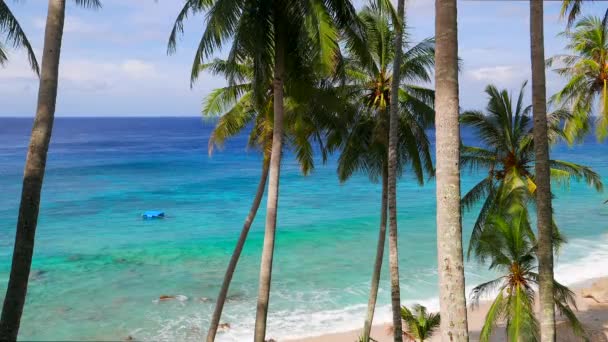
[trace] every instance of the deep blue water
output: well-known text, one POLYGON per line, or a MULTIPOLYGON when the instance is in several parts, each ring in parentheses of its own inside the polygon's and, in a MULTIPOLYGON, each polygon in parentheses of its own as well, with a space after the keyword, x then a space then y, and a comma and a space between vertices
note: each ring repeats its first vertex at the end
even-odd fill
MULTIPOLYGON (((207 324, 223 273, 259 181, 261 162, 258 152, 246 150, 246 135, 235 138, 211 157, 207 154, 207 141, 213 123, 194 118, 57 118, 55 125, 43 191, 32 277, 20 337, 24 339, 123 339, 129 335, 138 339, 161 340, 199 340, 207 324), (164 210, 169 217, 165 220, 142 221, 141 212, 152 209, 164 210), (188 301, 155 302, 160 295, 187 295, 188 301)), ((367 297, 379 220, 380 185, 372 183, 362 174, 343 184, 338 183, 333 156, 325 166, 318 162, 312 175, 303 178, 292 155, 286 154, 282 168, 276 250, 269 321, 269 336, 284 338, 360 327, 367 297)), ((433 181, 420 188, 407 172, 399 182, 398 193, 402 295, 404 302, 423 302, 432 307, 436 293, 435 190, 433 181)), ((583 185, 572 184, 569 189, 558 189, 554 206, 559 225, 570 241, 558 259, 557 277, 567 283, 608 274, 607 206, 602 204, 604 197, 583 185)), ((0 292, 4 293, 8 277, 20 193, 22 173, 32 119, 0 118, 0 292)), ((232 323, 232 332, 220 336, 224 340, 248 340, 253 325, 265 209, 264 199, 236 273, 223 320, 232 323)), ((555 146, 552 157, 590 165, 608 181, 608 160, 605 156, 606 147, 589 138, 582 147, 555 146)), ((471 262, 467 266, 467 286, 473 286, 490 276, 483 266, 471 262)), ((379 299, 378 321, 389 320, 388 280, 385 273, 379 299)), ((463 190, 468 190, 480 176, 463 173, 463 190)), ((467 214, 464 221, 466 241, 474 214, 467 214)), ((476 143, 468 131, 462 133, 466 143, 476 143)))

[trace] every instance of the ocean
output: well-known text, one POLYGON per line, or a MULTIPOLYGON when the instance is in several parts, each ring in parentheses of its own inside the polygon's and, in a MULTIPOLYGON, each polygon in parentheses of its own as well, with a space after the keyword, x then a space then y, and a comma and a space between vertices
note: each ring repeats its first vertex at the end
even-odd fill
MULTIPOLYGON (((247 135, 240 135, 209 157, 206 146, 213 122, 195 118, 60 118, 56 119, 43 190, 31 280, 20 332, 21 340, 122 340, 130 336, 138 340, 172 341, 199 340, 204 335, 223 275, 256 189, 261 170, 260 153, 246 148, 247 135), (168 217, 163 220, 141 220, 141 213, 147 210, 163 210, 168 217), (184 301, 157 301, 160 295, 182 295, 189 298, 184 301)), ((341 185, 337 179, 335 155, 323 166, 319 158, 311 175, 303 177, 292 153, 284 155, 281 177, 277 236, 267 336, 280 340, 359 328, 363 323, 379 223, 380 187, 361 174, 341 185)), ((423 303, 432 309, 437 307, 435 209, 435 186, 432 180, 421 188, 407 171, 398 183, 401 294, 404 304, 423 303)), ((608 273, 608 205, 602 204, 608 197, 582 184, 573 183, 569 188, 556 188, 555 213, 559 226, 570 240, 557 259, 556 277, 566 285, 608 273)), ((0 117, 0 296, 4 295, 8 279, 21 187, 22 174, 32 119, 0 117)), ((266 202, 264 198, 236 272, 221 322, 230 322, 231 331, 218 335, 219 341, 250 341, 252 336, 266 202)), ((583 145, 570 148, 562 144, 553 147, 552 157, 592 166, 608 182, 608 160, 605 147, 590 137, 583 145)), ((388 268, 384 266, 376 322, 390 321, 388 268)), ((467 286, 471 287, 493 276, 481 265, 472 260, 466 264, 467 286)), ((483 174, 463 173, 462 188, 467 191, 483 174)), ((463 239, 468 240, 475 214, 465 214, 463 239)), ((470 131, 462 132, 466 143, 476 143, 470 131)))

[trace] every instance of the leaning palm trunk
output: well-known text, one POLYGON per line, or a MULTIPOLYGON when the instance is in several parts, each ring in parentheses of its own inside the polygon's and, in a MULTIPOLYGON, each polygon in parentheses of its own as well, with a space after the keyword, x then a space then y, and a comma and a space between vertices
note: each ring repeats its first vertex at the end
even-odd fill
POLYGON ((269 170, 269 161, 265 155, 261 177, 258 185, 256 194, 249 213, 245 221, 235 249, 228 265, 216 304, 207 335, 206 342, 214 342, 219 324, 222 312, 227 296, 230 284, 245 243, 248 233, 257 213, 260 204, 264 193, 269 170))
POLYGON ((547 130, 546 99, 545 70, 543 21, 543 1, 530 1, 531 62, 532 66, 532 94, 534 126, 533 130, 535 154, 535 172, 537 216, 538 236, 538 246, 537 251, 539 274, 539 297, 541 310, 540 317, 540 329, 541 341, 550 342, 555 341, 555 318, 553 276, 553 251, 552 230, 553 232, 551 201, 549 153, 547 130))
POLYGON ((366 318, 364 325, 363 336, 363 341, 367 342, 370 340, 370 336, 374 313, 376 304, 382 265, 383 261, 386 235, 387 207, 387 193, 388 177, 387 172, 388 172, 386 164, 384 165, 382 173, 382 188, 381 211, 381 216, 378 240, 377 248, 374 267, 372 275, 371 286, 366 318))
POLYGON ((388 161, 388 198, 389 220, 389 256, 391 287, 391 297, 393 320, 393 336, 395 342, 399 342, 403 340, 402 334, 401 311, 398 254, 398 243, 396 185, 396 177, 398 160, 397 153, 398 133, 397 129, 398 123, 398 114, 400 75, 401 62, 403 53, 402 50, 404 18, 404 0, 398 0, 397 16, 399 21, 394 24, 395 32, 395 56, 393 62, 393 71, 391 89, 389 136, 388 161))
POLYGON ((259 289, 256 317, 254 338, 254 342, 264 342, 265 340, 267 315, 269 302, 272 267, 274 248, 276 225, 278 198, 279 194, 279 181, 283 134, 284 97, 285 57, 285 48, 286 40, 280 26, 282 24, 275 22, 275 72, 273 84, 274 108, 274 116, 273 135, 270 164, 268 192, 267 199, 267 210, 265 232, 261 262, 260 270, 259 289))
POLYGON ((17 339, 22 314, 26 296, 34 246, 35 234, 38 218, 41 190, 44 176, 48 150, 53 124, 58 83, 58 71, 65 13, 65 0, 49 0, 45 34, 41 76, 39 88, 37 110, 31 135, 25 166, 22 191, 10 277, 5 298, 0 321, 0 341, 13 341, 17 339))
POLYGON ((436 95, 435 99, 436 121, 436 175, 437 209, 437 246, 441 326, 441 341, 468 341, 468 336, 462 239, 460 196, 460 170, 459 166, 460 144, 459 117, 458 74, 457 9, 456 0, 436 0, 436 42, 435 75, 436 95))

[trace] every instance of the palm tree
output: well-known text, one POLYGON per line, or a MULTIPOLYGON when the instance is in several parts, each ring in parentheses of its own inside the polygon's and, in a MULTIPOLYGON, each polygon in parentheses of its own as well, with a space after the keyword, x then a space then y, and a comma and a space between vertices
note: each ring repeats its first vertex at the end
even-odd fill
MULTIPOLYGON (((486 93, 489 97, 485 113, 480 111, 464 111, 461 116, 461 124, 473 128, 482 146, 462 146, 461 166, 480 171, 487 172, 487 176, 469 190, 462 199, 462 208, 470 210, 478 203, 482 203, 481 208, 471 234, 468 255, 475 249, 491 212, 501 206, 500 198, 504 192, 517 187, 518 184, 524 184, 526 189, 522 206, 532 202, 538 190, 537 182, 538 178, 534 172, 535 156, 535 138, 533 134, 533 123, 530 114, 533 106, 525 106, 523 102, 526 84, 524 82, 517 96, 517 102, 513 102, 512 96, 505 90, 500 91, 493 85, 486 86, 486 93)), ((572 180, 581 180, 601 191, 603 186, 600 176, 588 167, 563 160, 549 160, 551 178, 556 183, 566 185, 572 180)), ((569 117, 569 112, 558 110, 547 117, 550 144, 556 142, 562 135, 559 125, 561 121, 569 117)))
POLYGON ((573 31, 562 32, 570 41, 566 48, 571 51, 572 55, 560 55, 550 58, 547 62, 548 66, 558 65, 555 71, 560 75, 568 79, 566 85, 552 97, 552 101, 567 106, 573 113, 573 117, 565 123, 565 132, 570 143, 576 140, 581 140, 590 129, 595 103, 599 102, 598 115, 596 130, 598 138, 602 141, 608 134, 608 10, 602 18, 591 16, 585 17, 578 22, 573 31))
POLYGON ((441 319, 439 313, 428 313, 426 307, 425 307, 416 303, 411 310, 404 306, 401 309, 401 317, 408 330, 403 332, 403 335, 413 341, 423 342, 432 336, 435 331, 439 328, 441 319))
MULTIPOLYGON (((478 305, 480 299, 497 292, 496 298, 492 302, 486 315, 484 325, 481 331, 480 342, 490 341, 496 326, 499 322, 506 322, 506 331, 508 339, 514 341, 539 341, 539 323, 534 313, 535 288, 539 285, 540 277, 535 271, 536 267, 536 251, 537 243, 534 238, 528 217, 527 208, 521 205, 521 199, 512 200, 508 197, 519 197, 518 192, 525 192, 526 186, 522 186, 502 195, 503 207, 488 217, 487 223, 480 235, 478 244, 475 252, 481 262, 490 262, 490 269, 499 272, 499 277, 474 288, 471 293, 471 299, 474 306, 478 305)), ((584 335, 583 328, 573 312, 576 307, 574 295, 568 288, 553 280, 552 305, 556 306, 559 312, 568 319, 576 335, 584 335)))
MULTIPOLYGON (((221 147, 225 140, 240 133, 252 121, 256 122, 248 144, 261 149, 263 153, 262 170, 261 176, 251 208, 246 218, 234 251, 227 268, 207 334, 207 342, 214 341, 220 321, 221 315, 227 296, 230 284, 245 243, 250 227, 254 220, 263 196, 268 176, 269 164, 269 152, 272 141, 272 125, 266 119, 256 120, 256 116, 264 117, 268 111, 261 113, 255 110, 252 99, 250 82, 219 88, 211 92, 205 99, 202 115, 211 116, 221 115, 209 139, 209 154, 211 155, 215 146, 221 147)), ((229 68, 224 61, 216 60, 201 67, 217 74, 225 74, 229 68)), ((251 76, 251 67, 240 65, 239 79, 251 76)))
POLYGON ((468 341, 468 335, 465 288, 460 199, 460 171, 459 164, 460 146, 458 77, 457 0, 435 0, 435 27, 436 45, 435 58, 436 62, 435 73, 436 98, 435 102, 436 118, 435 122, 436 142, 437 240, 440 310, 442 319, 440 332, 443 341, 468 341))
MULTIPOLYGON (((328 73, 333 70, 339 57, 338 34, 340 29, 350 37, 355 37, 353 43, 363 49, 356 20, 356 12, 349 0, 322 1, 318 0, 303 1, 297 0, 276 1, 266 0, 187 0, 177 18, 170 36, 168 51, 175 51, 177 35, 183 31, 183 21, 192 13, 207 12, 206 27, 196 52, 191 75, 191 82, 198 77, 200 64, 231 41, 227 60, 229 64, 241 63, 246 58, 251 59, 254 68, 253 83, 253 95, 258 104, 262 103, 268 82, 273 81, 273 134, 269 170, 266 224, 262 255, 254 341, 261 342, 265 339, 275 237, 281 153, 283 140, 284 102, 284 84, 299 73, 298 67, 302 64, 304 59, 314 59, 318 67, 328 73)), ((234 81, 230 76, 229 83, 234 81)))
POLYGON ((545 342, 555 342, 555 313, 553 299, 554 282, 553 275, 553 234, 551 194, 549 152, 547 122, 544 40, 544 18, 543 1, 530 1, 530 32, 533 116, 535 122, 533 132, 534 137, 536 186, 537 186, 535 197, 536 201, 537 213, 538 245, 537 254, 539 266, 539 294, 541 310, 540 318, 541 330, 541 340, 545 342))
MULTIPOLYGON (((0 341, 13 341, 17 339, 23 307, 25 302, 34 246, 35 236, 39 211, 41 190, 44 176, 48 149, 53 125, 58 83, 58 72, 65 14, 65 0, 49 0, 47 16, 37 110, 32 130, 25 166, 22 190, 10 276, 0 319, 0 341)), ((76 0, 76 3, 84 7, 99 8, 102 4, 97 0, 76 0)))
MULTIPOLYGON (((570 28, 576 19, 576 17, 580 14, 583 2, 583 0, 562 0, 562 7, 560 13, 560 17, 563 18, 567 15, 568 19, 567 20, 567 28, 570 28)), ((591 2, 595 0, 585 0, 591 2)))
MULTIPOLYGON (((228 65, 226 61, 217 59, 201 66, 201 70, 206 70, 213 74, 227 77, 229 71, 238 83, 213 90, 205 99, 203 109, 203 116, 220 117, 209 139, 209 154, 212 154, 214 147, 222 147, 226 140, 240 133, 251 126, 248 145, 261 151, 263 155, 261 176, 252 206, 247 216, 225 274, 207 335, 207 341, 214 341, 217 332, 224 304, 226 300, 230 284, 252 223, 256 215, 263 196, 268 175, 273 132, 273 107, 272 84, 268 85, 265 102, 261 108, 257 107, 253 97, 252 83, 253 67, 249 64, 228 65)), ((285 137, 296 154, 304 175, 309 174, 314 167, 311 139, 321 144, 322 136, 317 128, 319 126, 327 126, 322 122, 313 122, 318 116, 325 114, 324 110, 335 105, 330 102, 331 95, 322 89, 315 89, 315 103, 299 104, 297 99, 287 97, 286 126, 285 137), (314 113, 300 111, 305 107, 314 113)))
MULTIPOLYGON (((387 194, 388 198, 389 222, 389 260, 391 284, 391 300, 393 317, 394 335, 394 341, 398 342, 402 341, 402 335, 400 309, 401 303, 400 297, 399 274, 398 245, 397 208, 396 190, 397 154, 398 135, 397 128, 399 117, 397 101, 390 101, 389 116, 388 173, 388 190, 387 194)), ((402 36, 404 17, 404 0, 398 0, 397 17, 393 24, 395 32, 394 44, 395 48, 393 66, 393 72, 391 86, 391 94, 398 94, 400 86, 400 79, 401 61, 403 53, 402 48, 402 44, 403 40, 402 36)))
MULTIPOLYGON (((381 178, 382 192, 379 235, 366 317, 362 339, 368 341, 374 314, 385 245, 387 212, 389 124, 390 119, 389 110, 393 92, 391 88, 394 75, 389 71, 391 66, 396 64, 395 57, 395 36, 404 40, 408 37, 402 30, 399 34, 390 21, 394 17, 391 5, 371 2, 359 12, 359 19, 363 24, 368 42, 368 49, 364 56, 351 48, 345 62, 344 71, 346 77, 345 85, 340 88, 343 96, 350 99, 353 109, 344 111, 327 140, 329 149, 341 149, 341 154, 338 163, 338 175, 341 181, 345 181, 356 172, 366 173, 374 183, 381 178)), ((397 157, 396 174, 400 175, 406 166, 411 166, 420 184, 424 183, 425 173, 432 174, 433 169, 428 138, 424 130, 432 124, 434 115, 433 106, 434 95, 432 90, 416 85, 430 81, 433 64, 434 46, 432 39, 427 39, 412 46, 408 46, 399 65, 402 77, 398 91, 397 144, 397 157)))
MULTIPOLYGON (((32 70, 38 75, 40 74, 38 63, 32 47, 28 39, 17 20, 4 0, 0 0, 0 34, 6 34, 6 41, 14 47, 17 48, 21 47, 25 48, 32 70)), ((8 57, 1 42, 0 43, 0 66, 4 65, 7 61, 8 57)))

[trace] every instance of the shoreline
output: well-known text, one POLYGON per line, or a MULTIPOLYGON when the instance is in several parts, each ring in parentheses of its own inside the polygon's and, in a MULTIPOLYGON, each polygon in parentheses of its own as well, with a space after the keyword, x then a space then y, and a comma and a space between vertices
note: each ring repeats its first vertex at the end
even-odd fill
MULTIPOLYGON (((570 285, 570 289, 575 293, 578 310, 576 314, 587 330, 591 342, 608 342, 608 276, 583 280, 570 285)), ((314 336, 283 340, 289 342, 356 342, 360 334, 361 329, 340 332, 321 334, 314 336)), ((490 300, 480 302, 473 310, 469 304, 468 311, 469 338, 473 341, 477 341, 481 330, 486 313, 490 305, 490 300)), ((393 340, 390 333, 391 323, 382 322, 373 325, 371 336, 379 342, 389 342, 393 340)), ((565 322, 557 315, 557 333, 558 341, 581 341, 583 340, 574 336, 565 322)), ((505 341, 504 327, 498 326, 494 337, 499 341, 505 341)), ((436 334, 427 341, 440 341, 440 337, 436 334)))

